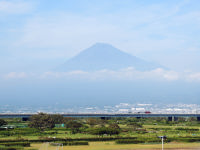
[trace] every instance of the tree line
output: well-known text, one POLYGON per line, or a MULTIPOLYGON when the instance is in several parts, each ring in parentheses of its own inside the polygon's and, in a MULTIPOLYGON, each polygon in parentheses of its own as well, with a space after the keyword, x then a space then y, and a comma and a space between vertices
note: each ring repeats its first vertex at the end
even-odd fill
MULTIPOLYGON (((87 118, 83 119, 77 118, 65 117, 61 116, 63 115, 57 114, 38 113, 38 114, 33 115, 29 118, 28 125, 30 128, 34 128, 42 132, 46 130, 49 130, 54 128, 56 124, 64 124, 66 129, 67 130, 71 132, 72 134, 81 133, 85 133, 102 136, 105 135, 117 135, 121 133, 124 129, 122 130, 119 125, 119 124, 123 122, 119 122, 116 118, 116 120, 108 120, 97 118, 87 118)), ((125 123, 126 124, 128 128, 133 128, 131 129, 136 130, 138 128, 142 128, 142 124, 138 123, 138 120, 134 119, 127 119, 125 123)), ((7 124, 7 122, 2 119, 0 119, 0 126, 7 124)), ((120 121, 124 121, 124 119, 119 119, 120 121)))
POLYGON ((70 129, 72 134, 78 133, 81 132, 87 132, 91 134, 98 135, 103 135, 105 134, 110 135, 114 135, 119 134, 121 129, 120 128, 116 123, 111 124, 108 126, 107 127, 105 126, 106 122, 105 120, 101 120, 90 118, 88 119, 86 123, 81 122, 81 121, 74 118, 66 117, 61 116, 63 115, 57 114, 52 114, 40 113, 30 117, 29 127, 34 128, 36 128, 42 131, 46 130, 47 129, 51 129, 55 127, 55 124, 65 124, 66 129, 70 129), (98 127, 94 128, 95 125, 101 125, 98 127), (89 129, 86 125, 87 123, 90 127, 89 129))

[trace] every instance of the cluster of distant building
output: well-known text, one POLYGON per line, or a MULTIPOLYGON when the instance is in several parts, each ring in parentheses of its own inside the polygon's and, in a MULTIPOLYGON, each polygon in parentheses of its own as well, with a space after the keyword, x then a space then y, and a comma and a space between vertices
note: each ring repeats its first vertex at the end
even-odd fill
POLYGON ((95 107, 89 106, 91 107, 80 107, 68 108, 64 106, 58 106, 34 107, 27 107, 23 106, 19 107, 7 105, 5 106, 0 106, 0 113, 35 113, 39 112, 54 113, 102 113, 153 113, 157 113, 161 114, 163 113, 168 114, 166 113, 172 114, 170 113, 183 114, 195 114, 200 113, 200 105, 194 104, 160 104, 140 103, 133 104, 125 103, 120 103, 120 104, 113 106, 105 106, 101 108, 96 106, 95 107))
POLYGON ((135 104, 121 103, 118 105, 115 106, 118 108, 118 113, 158 113, 160 114, 165 113, 165 114, 169 113, 183 114, 181 113, 187 114, 191 114, 200 113, 200 105, 194 104, 167 104, 169 105, 161 104, 135 104))

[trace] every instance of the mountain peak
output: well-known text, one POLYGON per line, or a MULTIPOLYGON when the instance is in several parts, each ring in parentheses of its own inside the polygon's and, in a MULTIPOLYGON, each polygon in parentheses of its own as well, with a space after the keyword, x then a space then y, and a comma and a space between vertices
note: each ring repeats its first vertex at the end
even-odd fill
POLYGON ((113 51, 120 51, 120 50, 114 47, 110 44, 104 43, 97 43, 93 45, 87 49, 81 52, 86 52, 86 51, 90 52, 88 51, 92 52, 91 51, 99 53, 98 52, 104 53, 103 52, 107 53, 107 52, 111 51, 115 52, 113 51))
POLYGON ((90 47, 113 47, 111 44, 98 42, 93 45, 90 47))
POLYGON ((147 62, 137 57, 133 56, 118 49, 109 44, 105 43, 97 43, 84 50, 77 55, 67 61, 56 70, 59 71, 70 71, 75 70, 90 71, 94 71, 106 69, 111 70, 118 70, 126 68, 131 67, 135 68, 136 70, 143 71, 152 70, 158 68, 162 68, 162 66, 157 64, 147 62))

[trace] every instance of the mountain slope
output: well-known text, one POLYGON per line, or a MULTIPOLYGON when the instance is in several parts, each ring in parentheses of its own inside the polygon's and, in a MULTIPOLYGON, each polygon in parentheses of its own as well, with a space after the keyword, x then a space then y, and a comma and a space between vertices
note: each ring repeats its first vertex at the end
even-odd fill
POLYGON ((137 57, 131 55, 127 53, 123 52, 116 48, 108 44, 100 43, 98 43, 83 51, 74 57, 70 59, 56 69, 58 71, 68 71, 77 70, 90 71, 94 71, 106 69, 111 70, 117 70, 129 67, 133 67, 137 70, 141 71, 145 71, 152 70, 158 68, 163 68, 161 65, 153 63, 147 62, 137 57))

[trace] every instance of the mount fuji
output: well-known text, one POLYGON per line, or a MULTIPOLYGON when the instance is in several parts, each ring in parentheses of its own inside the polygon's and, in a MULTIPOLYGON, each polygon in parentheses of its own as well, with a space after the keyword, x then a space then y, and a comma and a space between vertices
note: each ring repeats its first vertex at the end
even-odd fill
POLYGON ((167 69, 159 64, 158 64, 146 61, 135 56, 133 56, 116 48, 109 44, 101 43, 97 43, 92 46, 84 50, 77 55, 72 58, 68 60, 63 64, 57 67, 55 71, 62 71, 62 72, 78 70, 87 71, 95 71, 107 69, 110 70, 118 70, 126 68, 131 67, 139 71, 149 71, 158 68, 160 68, 167 69))

